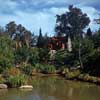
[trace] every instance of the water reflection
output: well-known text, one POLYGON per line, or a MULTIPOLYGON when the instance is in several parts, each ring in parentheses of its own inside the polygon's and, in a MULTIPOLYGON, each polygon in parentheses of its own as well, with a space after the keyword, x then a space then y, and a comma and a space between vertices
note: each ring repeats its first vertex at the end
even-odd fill
POLYGON ((31 84, 32 82, 34 88, 32 89, 34 90, 23 90, 15 89, 11 89, 4 93, 0 92, 0 94, 2 93, 1 97, 0 95, 0 100, 99 100, 100 98, 100 87, 95 85, 87 84, 89 83, 74 82, 65 80, 61 78, 55 77, 41 77, 43 78, 39 77, 33 77, 31 81, 31 84))
POLYGON ((0 96, 7 93, 8 91, 8 89, 0 89, 0 96))

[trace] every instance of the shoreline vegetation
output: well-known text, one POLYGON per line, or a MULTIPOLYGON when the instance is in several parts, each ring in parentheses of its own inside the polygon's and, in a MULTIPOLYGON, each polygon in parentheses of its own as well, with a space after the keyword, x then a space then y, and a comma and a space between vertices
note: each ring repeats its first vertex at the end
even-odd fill
MULTIPOLYGON (((41 78, 46 77, 56 77, 54 76, 60 77, 66 80, 70 80, 74 82, 77 81, 83 82, 87 82, 93 84, 100 85, 100 78, 98 77, 90 76, 89 74, 85 74, 84 72, 84 74, 80 72, 80 69, 68 71, 70 70, 68 68, 64 68, 63 70, 56 71, 55 69, 55 72, 41 72, 43 71, 39 72, 36 72, 36 71, 30 75, 21 74, 23 73, 21 72, 20 72, 19 68, 12 68, 7 72, 5 73, 7 74, 2 75, 4 74, 0 75, 0 85, 3 85, 5 89, 6 88, 19 88, 20 90, 20 87, 24 87, 32 89, 29 87, 32 87, 31 80, 32 82, 32 76, 34 79, 35 75, 37 77, 43 77, 41 78), (13 71, 13 72, 11 71, 12 69, 13 71), (6 87, 4 86, 5 84, 6 86, 6 87), (8 77, 7 75, 8 73, 8 77)), ((0 89, 3 89, 1 86, 0 89)), ((24 89, 26 89, 24 88, 22 88, 24 89)))
MULTIPOLYGON (((54 33, 52 37, 51 37, 44 33, 46 35, 43 35, 42 30, 40 27, 39 34, 40 35, 35 35, 30 31, 26 29, 23 25, 19 24, 18 25, 13 21, 9 22, 5 27, 0 27, 0 84, 2 89, 2 86, 6 87, 5 84, 9 87, 14 88, 21 87, 19 86, 26 85, 30 85, 31 77, 35 75, 48 76, 54 76, 56 75, 64 77, 67 80, 74 80, 93 83, 100 85, 100 27, 97 31, 93 32, 92 33, 91 28, 87 28, 89 27, 90 20, 87 14, 83 13, 80 9, 71 5, 70 5, 67 11, 67 12, 64 13, 60 15, 56 15, 55 35, 54 33), (88 30, 86 31, 84 33, 84 30, 88 30)), ((100 25, 100 18, 96 18, 98 19, 94 19, 95 23, 100 25)))

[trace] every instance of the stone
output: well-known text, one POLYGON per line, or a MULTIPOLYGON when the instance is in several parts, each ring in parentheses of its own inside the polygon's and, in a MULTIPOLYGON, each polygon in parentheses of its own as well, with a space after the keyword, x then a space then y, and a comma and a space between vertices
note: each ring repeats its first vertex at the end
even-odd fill
POLYGON ((21 89, 33 89, 33 86, 29 85, 24 85, 19 87, 21 89))
POLYGON ((7 89, 9 87, 5 84, 0 84, 0 89, 7 89))

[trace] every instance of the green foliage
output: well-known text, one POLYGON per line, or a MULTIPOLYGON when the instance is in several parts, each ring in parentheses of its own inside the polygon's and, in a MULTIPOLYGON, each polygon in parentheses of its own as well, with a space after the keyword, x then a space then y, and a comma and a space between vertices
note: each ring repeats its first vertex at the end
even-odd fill
POLYGON ((37 45, 39 48, 43 47, 44 43, 44 39, 42 35, 42 30, 40 29, 39 37, 38 38, 37 45))
POLYGON ((60 65, 67 65, 67 67, 70 67, 79 65, 79 62, 77 58, 73 52, 70 53, 66 50, 61 50, 57 51, 57 52, 55 56, 55 60, 57 64, 58 63, 60 65))
POLYGON ((55 66, 51 65, 45 65, 44 70, 43 68, 43 73, 49 73, 49 74, 57 72, 56 71, 55 66))
POLYGON ((44 64, 39 63, 35 63, 37 64, 34 64, 34 67, 37 71, 37 73, 40 69, 42 71, 44 68, 45 67, 44 64))
POLYGON ((0 84, 7 82, 6 81, 0 74, 0 84))
POLYGON ((11 22, 9 22, 6 26, 6 30, 10 37, 12 38, 12 37, 16 32, 16 28, 17 26, 15 22, 13 21, 11 22))
POLYGON ((82 37, 82 34, 81 34, 84 28, 86 28, 86 27, 89 23, 90 21, 88 17, 87 18, 87 14, 84 14, 81 10, 81 9, 74 7, 71 5, 69 7, 69 11, 68 11, 65 13, 61 15, 57 15, 57 17, 56 24, 57 22, 55 30, 56 31, 58 36, 60 35, 60 36, 64 35, 69 36, 70 35, 72 39, 76 37, 77 35, 78 37, 80 33, 82 37))
POLYGON ((45 62, 46 63, 50 58, 49 49, 47 48, 39 48, 39 58, 40 62, 45 62))
MULTIPOLYGON (((81 40, 81 46, 80 51, 81 49, 81 56, 80 54, 82 61, 82 63, 85 64, 87 63, 89 59, 88 58, 93 54, 94 50, 94 44, 92 40, 90 38, 86 37, 85 38, 81 40)), ((72 52, 77 62, 79 59, 79 40, 77 39, 73 41, 73 51, 72 52)))
POLYGON ((88 38, 92 38, 92 33, 91 28, 88 28, 87 31, 86 35, 88 38))
POLYGON ((14 41, 13 41, 10 39, 6 37, 0 37, 0 72, 4 70, 5 68, 13 66, 14 62, 14 41))
POLYGON ((55 54, 55 61, 60 64, 63 65, 64 65, 65 60, 67 55, 67 51, 60 50, 56 52, 58 53, 55 54))
POLYGON ((85 38, 82 42, 81 54, 83 62, 83 63, 87 62, 89 56, 91 56, 91 54, 92 54, 94 50, 94 46, 93 41, 87 38, 85 38))
POLYGON ((14 76, 10 75, 7 79, 7 83, 12 87, 19 87, 19 86, 27 84, 27 76, 23 74, 18 74, 14 76))
POLYGON ((93 40, 95 48, 96 48, 100 47, 100 28, 93 36, 93 40))
POLYGON ((33 66, 29 65, 23 65, 21 66, 21 70, 24 74, 28 75, 31 75, 34 68, 33 66))
POLYGON ((27 62, 29 59, 29 53, 30 55, 29 49, 25 46, 22 47, 17 49, 15 53, 15 63, 18 64, 25 62, 27 62))
POLYGON ((29 63, 33 65, 34 65, 34 64, 39 62, 39 52, 38 48, 30 48, 30 54, 29 63))
POLYGON ((100 63, 97 62, 100 62, 100 53, 97 49, 93 51, 91 55, 87 58, 87 62, 85 63, 85 67, 83 71, 86 72, 87 72, 92 75, 99 76, 100 76, 100 70, 99 69, 100 63))

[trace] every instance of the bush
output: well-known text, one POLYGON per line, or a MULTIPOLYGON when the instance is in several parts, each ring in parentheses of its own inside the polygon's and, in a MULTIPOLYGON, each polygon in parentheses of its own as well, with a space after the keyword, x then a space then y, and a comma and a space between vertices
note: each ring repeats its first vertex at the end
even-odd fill
POLYGON ((35 65, 34 63, 34 67, 37 71, 38 72, 43 70, 45 66, 45 65, 40 63, 36 63, 35 65))
POLYGON ((45 68, 43 69, 43 73, 46 73, 51 74, 56 72, 55 66, 51 65, 45 65, 45 68))
POLYGON ((79 65, 79 61, 78 58, 77 60, 78 56, 76 56, 76 54, 72 52, 70 53, 66 50, 61 50, 57 51, 57 53, 55 55, 55 60, 57 64, 61 66, 66 65, 68 66, 66 67, 70 67, 79 65))
POLYGON ((16 76, 16 75, 21 73, 19 69, 15 67, 13 67, 8 69, 7 68, 7 73, 10 75, 16 76))
POLYGON ((14 45, 15 42, 12 40, 6 37, 0 37, 0 73, 3 71, 7 68, 13 66, 14 62, 14 47, 15 43, 14 45))
POLYGON ((6 81, 0 74, 0 84, 7 82, 6 81))
POLYGON ((49 49, 47 48, 40 48, 38 49, 39 51, 39 58, 40 62, 44 62, 47 63, 50 59, 49 49))
POLYGON ((20 69, 21 69, 21 70, 24 74, 31 75, 32 73, 33 68, 34 70, 33 66, 29 65, 22 65, 20 69))
POLYGON ((14 87, 19 87, 19 86, 27 84, 28 82, 27 76, 23 74, 18 74, 14 76, 12 75, 10 75, 7 79, 7 84, 9 84, 9 86, 14 87))
POLYGON ((27 63, 28 60, 30 56, 29 53, 30 55, 29 48, 27 48, 27 47, 23 45, 23 46, 15 50, 17 51, 13 52, 15 53, 15 64, 26 63, 27 63))
POLYGON ((9 75, 15 76, 21 74, 20 70, 18 68, 12 67, 10 68, 8 68, 2 73, 5 78, 11 76, 9 75))
POLYGON ((100 70, 99 69, 100 63, 97 62, 100 62, 100 52, 97 50, 95 50, 91 53, 92 54, 88 56, 87 61, 85 64, 85 66, 83 70, 85 73, 88 73, 93 76, 98 76, 99 78, 100 74, 100 70))
POLYGON ((38 48, 31 48, 30 50, 30 54, 29 63, 33 65, 34 65, 34 64, 39 62, 39 53, 38 48))

